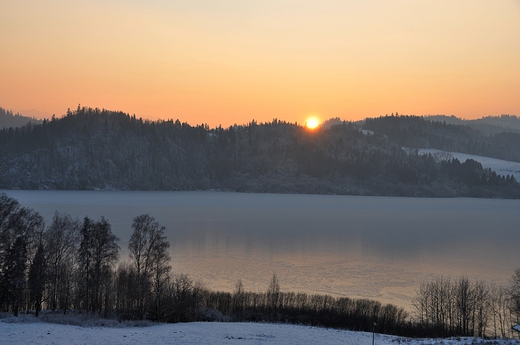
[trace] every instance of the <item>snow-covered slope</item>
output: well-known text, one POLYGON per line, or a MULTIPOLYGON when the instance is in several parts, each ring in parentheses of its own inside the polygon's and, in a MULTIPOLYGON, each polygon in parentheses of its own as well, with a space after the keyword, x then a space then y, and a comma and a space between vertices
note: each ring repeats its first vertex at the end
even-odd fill
MULTIPOLYGON (((165 324, 148 327, 127 327, 123 328, 87 327, 53 324, 41 322, 29 323, 9 323, 4 320, 0 320, 0 344, 5 345, 31 344, 40 345, 64 345, 111 344, 140 345, 145 344, 162 345, 173 344, 177 345, 200 344, 210 344, 214 345, 229 344, 251 345, 256 344, 311 344, 330 345, 334 344, 351 345, 372 344, 372 333, 356 332, 292 325, 248 323, 191 323, 165 324)), ((484 343, 481 339, 468 338, 434 340, 430 339, 416 340, 376 334, 374 343, 378 345, 403 344, 417 345, 436 344, 455 345, 484 343)), ((518 344, 517 341, 504 341, 493 341, 488 344, 518 344)))
POLYGON ((435 149, 419 149, 418 152, 420 154, 431 154, 440 158, 445 159, 455 158, 462 162, 466 161, 468 159, 472 159, 482 164, 483 168, 489 168, 497 173, 497 174, 505 176, 509 175, 513 175, 517 181, 520 181, 520 163, 511 161, 508 161, 487 157, 467 154, 463 153, 442 151, 435 149))

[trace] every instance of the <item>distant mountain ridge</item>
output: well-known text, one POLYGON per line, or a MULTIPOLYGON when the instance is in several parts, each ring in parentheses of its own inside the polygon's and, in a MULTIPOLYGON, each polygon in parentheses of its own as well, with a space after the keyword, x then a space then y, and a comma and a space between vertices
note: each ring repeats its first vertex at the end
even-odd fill
POLYGON ((511 175, 501 176, 472 160, 461 162, 457 160, 440 161, 431 155, 424 155, 403 150, 403 146, 411 148, 436 148, 441 150, 462 152, 466 150, 508 156, 510 160, 520 159, 520 135, 509 133, 510 139, 500 135, 488 137, 468 127, 432 122, 420 117, 394 116, 366 120, 363 129, 354 123, 334 121, 329 127, 311 131, 298 125, 276 120, 269 123, 257 123, 253 121, 246 125, 210 129, 207 125, 194 126, 176 121, 146 121, 121 112, 79 107, 59 119, 44 120, 41 124, 0 130, 0 189, 106 189, 129 190, 202 190, 213 189, 248 192, 300 193, 447 197, 460 196, 501 197, 520 197, 520 186, 511 175))
POLYGON ((22 127, 30 122, 33 124, 39 124, 43 121, 30 117, 24 116, 18 113, 15 114, 11 111, 0 107, 0 129, 4 128, 17 127, 22 127))
POLYGON ((520 134, 520 118, 515 115, 504 114, 500 116, 487 116, 482 118, 471 120, 466 120, 453 116, 437 115, 425 116, 425 119, 438 122, 444 122, 447 124, 464 125, 472 128, 480 132, 485 135, 492 135, 504 132, 510 132, 520 134))

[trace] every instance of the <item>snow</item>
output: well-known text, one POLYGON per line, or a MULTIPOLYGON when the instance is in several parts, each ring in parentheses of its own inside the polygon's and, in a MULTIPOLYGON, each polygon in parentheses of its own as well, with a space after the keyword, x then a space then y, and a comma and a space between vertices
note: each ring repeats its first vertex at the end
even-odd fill
POLYGON ((518 332, 520 332, 520 324, 518 324, 514 326, 513 325, 512 329, 518 332))
POLYGON ((431 155, 445 159, 456 158, 462 163, 468 159, 472 159, 482 164, 483 168, 487 169, 488 168, 500 175, 506 176, 509 175, 513 175, 517 181, 520 181, 520 163, 512 161, 503 160, 487 157, 456 152, 451 152, 434 149, 419 149, 418 153, 422 155, 433 154, 431 155))
MULTIPOLYGON (((227 344, 251 345, 256 344, 282 344, 287 345, 296 344, 351 345, 372 344, 372 333, 328 329, 305 326, 273 324, 249 323, 205 323, 197 322, 191 323, 163 324, 146 327, 124 327, 120 328, 100 327, 85 327, 37 322, 28 323, 26 318, 20 318, 22 322, 13 322, 13 318, 0 320, 0 344, 5 345, 31 344, 40 345, 78 345, 103 344, 110 345, 114 344, 136 345, 147 344, 160 345, 173 344, 177 345, 202 344, 222 345, 227 344)), ((455 345, 484 343, 482 339, 468 338, 444 339, 423 339, 419 340, 383 335, 375 333, 375 344, 380 345, 400 344, 419 345, 436 344, 455 345)), ((492 341, 488 344, 519 344, 514 340, 492 341)), ((34 320, 34 316, 26 317, 34 320)))

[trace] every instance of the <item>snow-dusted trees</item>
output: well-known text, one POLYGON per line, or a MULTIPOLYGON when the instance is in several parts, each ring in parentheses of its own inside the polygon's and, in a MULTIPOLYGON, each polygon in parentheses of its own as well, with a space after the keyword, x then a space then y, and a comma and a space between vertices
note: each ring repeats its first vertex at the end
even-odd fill
POLYGON ((172 267, 168 264, 170 257, 168 253, 169 243, 164 233, 166 228, 158 223, 154 218, 147 214, 134 217, 132 226, 134 230, 129 242, 129 246, 130 256, 135 273, 137 286, 136 287, 136 305, 139 318, 144 318, 151 303, 153 303, 153 309, 155 313, 159 313, 160 306, 159 305, 160 296, 164 288, 164 279, 172 267), (152 301, 145 301, 152 293, 154 297, 152 301))
POLYGON ((111 292, 112 268, 118 258, 118 253, 119 247, 117 243, 118 239, 111 231, 111 227, 107 220, 103 217, 98 221, 94 221, 87 217, 85 217, 80 231, 81 239, 78 255, 79 265, 77 273, 79 286, 78 297, 81 309, 93 312, 107 312, 111 307, 109 300, 111 292))

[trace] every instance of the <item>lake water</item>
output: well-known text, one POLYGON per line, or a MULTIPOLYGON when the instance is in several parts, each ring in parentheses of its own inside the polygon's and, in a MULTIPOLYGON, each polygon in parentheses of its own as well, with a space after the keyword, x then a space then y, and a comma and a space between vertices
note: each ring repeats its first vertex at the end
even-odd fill
POLYGON ((148 212, 167 228, 167 236, 171 244, 172 267, 175 273, 186 273, 211 289, 232 291, 239 278, 246 290, 265 291, 274 272, 279 277, 282 291, 295 291, 374 299, 411 309, 411 300, 419 283, 440 276, 457 278, 463 275, 488 282, 507 283, 520 262, 520 201, 463 198, 447 199, 312 195, 291 195, 212 192, 129 192, 107 191, 3 191, 24 205, 40 212, 50 224, 55 209, 81 219, 86 216, 97 219, 103 214, 112 225, 112 230, 120 239, 122 259, 126 258, 128 241, 132 232, 132 217, 148 212))

